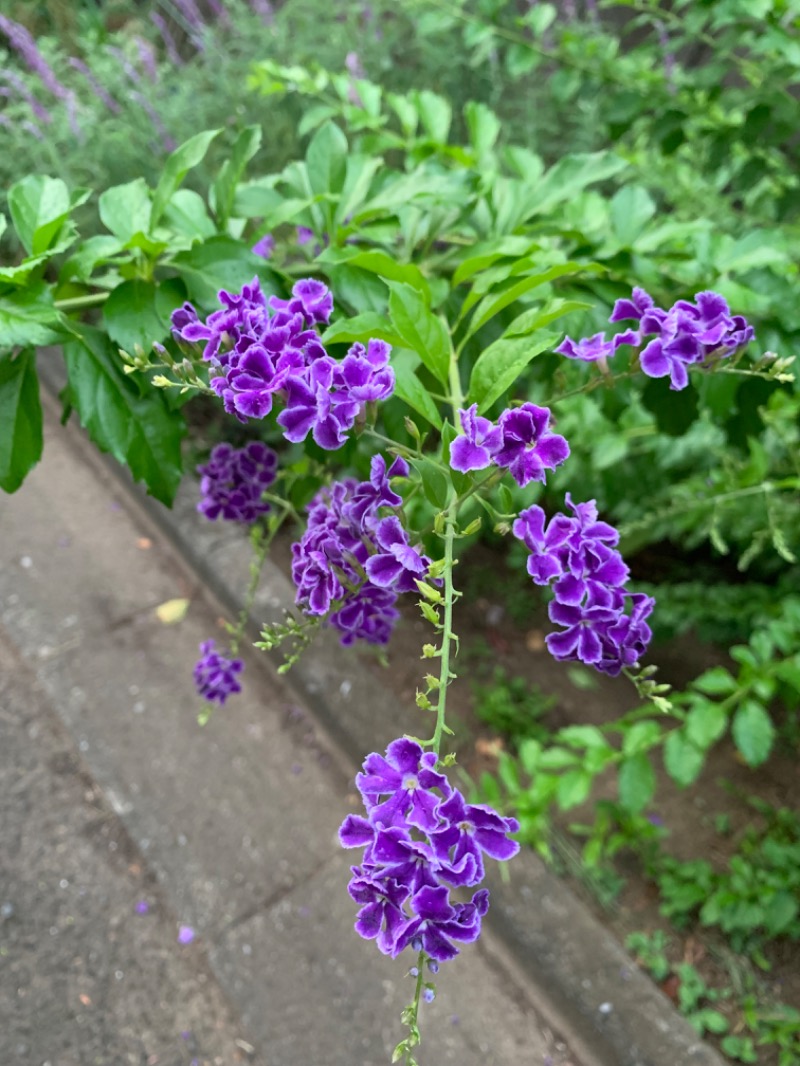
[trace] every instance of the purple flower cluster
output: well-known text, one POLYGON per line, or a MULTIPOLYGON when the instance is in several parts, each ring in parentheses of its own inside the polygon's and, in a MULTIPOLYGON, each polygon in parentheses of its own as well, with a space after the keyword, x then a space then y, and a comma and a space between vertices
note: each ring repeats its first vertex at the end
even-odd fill
POLYGON ((390 346, 382 340, 370 340, 367 346, 355 343, 341 362, 328 355, 315 328, 328 323, 334 305, 331 293, 323 283, 309 278, 296 282, 290 300, 264 296, 257 277, 238 294, 219 292, 222 307, 201 323, 193 306, 187 303, 172 314, 172 329, 178 337, 191 343, 205 342, 204 355, 216 372, 210 386, 222 397, 225 409, 243 422, 269 415, 277 397, 285 406, 277 418, 286 439, 296 444, 310 436, 325 450, 336 450, 344 443, 347 433, 363 415, 366 405, 389 397, 394 389, 394 374, 389 365, 390 346))
POLYGON ((415 581, 427 575, 430 560, 410 544, 408 535, 396 515, 379 516, 380 508, 399 508, 403 499, 390 487, 391 478, 408 476, 408 466, 402 458, 396 458, 388 469, 383 456, 377 455, 372 459, 370 480, 359 483, 352 479, 335 482, 328 488, 323 488, 311 502, 307 527, 300 541, 292 545, 292 575, 297 591, 296 602, 307 615, 325 616, 334 608, 328 622, 342 633, 342 644, 351 644, 356 638, 375 644, 387 644, 399 613, 394 607, 398 594, 417 590, 415 581))
POLYGON ((239 450, 226 443, 217 445, 212 451, 208 463, 198 466, 197 470, 201 477, 201 499, 196 509, 212 521, 222 516, 225 520, 252 524, 270 510, 270 505, 262 499, 264 492, 275 482, 278 462, 276 453, 260 441, 252 441, 239 450))
POLYGON ((629 329, 608 340, 600 333, 576 342, 568 337, 554 350, 568 357, 589 362, 609 359, 623 343, 639 348, 647 337, 652 337, 642 349, 639 360, 642 371, 648 376, 654 378, 669 376, 671 390, 682 390, 688 383, 688 366, 705 364, 709 359, 729 356, 753 340, 754 330, 742 315, 731 315, 728 304, 722 296, 711 291, 696 293, 695 303, 680 299, 668 311, 656 307, 651 296, 638 286, 630 297, 616 301, 609 322, 613 323, 632 320, 638 321, 638 329, 629 329))
POLYGON ((238 659, 230 659, 216 651, 216 642, 211 639, 200 644, 201 657, 194 667, 194 681, 198 693, 210 702, 217 702, 222 706, 230 695, 237 693, 242 690, 237 676, 243 671, 243 662, 238 659))
POLYGON ((380 951, 395 958, 408 946, 440 963, 459 954, 454 942, 471 943, 480 936, 481 920, 488 910, 489 892, 479 888, 468 903, 451 901, 450 888, 475 888, 484 879, 484 856, 507 861, 519 851, 519 844, 508 837, 520 828, 516 819, 503 817, 487 805, 468 805, 462 796, 436 768, 437 756, 405 737, 391 742, 384 756, 370 753, 356 779, 368 816, 348 815, 339 831, 340 841, 345 848, 365 848, 360 865, 352 867, 348 891, 360 908, 355 927, 362 938, 375 940, 380 951))
POLYGON ((513 534, 523 542, 530 553, 526 567, 535 584, 552 586, 554 597, 549 606, 549 619, 564 628, 546 637, 547 648, 556 659, 581 661, 615 677, 623 668, 637 664, 652 637, 646 621, 654 606, 652 597, 626 591, 629 570, 616 548, 619 538, 618 530, 598 519, 595 501, 574 504, 568 493, 565 498, 574 515, 556 514, 547 524, 543 508, 534 505, 521 512, 513 525, 513 534))
POLYGON ((450 464, 453 469, 462 472, 484 469, 492 463, 508 470, 521 487, 533 480, 545 482, 545 470, 553 470, 569 457, 569 447, 565 438, 549 430, 551 414, 549 409, 527 402, 520 406, 503 411, 496 426, 490 420, 477 414, 477 404, 458 412, 463 432, 451 444, 450 464))

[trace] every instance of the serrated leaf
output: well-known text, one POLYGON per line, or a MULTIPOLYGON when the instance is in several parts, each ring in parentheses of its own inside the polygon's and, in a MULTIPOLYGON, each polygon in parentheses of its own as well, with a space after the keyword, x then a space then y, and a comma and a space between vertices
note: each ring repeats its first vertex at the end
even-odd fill
POLYGON ((34 352, 29 349, 22 352, 13 359, 9 356, 0 356, 0 488, 7 493, 15 492, 19 488, 28 472, 40 459, 43 449, 42 416, 34 352))
POLYGON ((29 255, 38 255, 46 251, 68 217, 72 204, 67 186, 61 179, 40 175, 29 175, 11 186, 8 191, 8 204, 14 226, 21 243, 29 255))
POLYGON ((691 683, 693 688, 707 695, 729 695, 737 689, 737 682, 726 668, 719 666, 705 671, 691 683))
POLYGON ((330 193, 337 194, 342 192, 346 175, 346 163, 348 152, 348 144, 346 136, 335 122, 328 121, 313 136, 306 153, 306 164, 311 190, 317 195, 330 193))
POLYGON ((749 766, 754 767, 761 765, 769 756, 775 737, 775 728, 767 711, 756 700, 748 699, 740 706, 733 717, 731 730, 735 744, 749 766))
POLYGON ((150 493, 169 506, 174 498, 182 473, 181 444, 185 423, 179 411, 170 411, 161 392, 152 388, 142 397, 134 383, 124 374, 120 359, 106 335, 99 330, 81 324, 72 327, 72 338, 65 342, 63 348, 68 371, 68 396, 89 436, 100 449, 110 453, 120 462, 129 466, 134 479, 144 481, 150 493))
POLYGON ((429 310, 422 296, 407 284, 396 282, 389 282, 390 293, 389 310, 392 325, 408 347, 417 352, 424 364, 439 381, 446 385, 449 377, 450 349, 450 338, 445 324, 429 310))
POLYGON ((426 388, 416 375, 416 368, 422 363, 416 352, 400 349, 392 353, 391 366, 395 374, 395 394, 439 430, 442 426, 442 420, 435 402, 426 388))
POLYGON ((470 380, 467 403, 477 403, 481 413, 485 412, 505 391, 511 387, 531 360, 543 352, 551 349, 559 339, 559 334, 549 333, 537 338, 502 338, 484 350, 474 365, 470 380))
POLYGON ((53 305, 51 290, 42 282, 38 282, 33 286, 0 296, 0 349, 26 346, 39 347, 57 342, 60 335, 58 331, 63 318, 53 305))
POLYGON ((590 793, 593 777, 583 770, 570 770, 559 778, 557 790, 557 801, 561 810, 568 810, 578 805, 586 800, 590 793))
POLYGON ((138 233, 148 234, 150 227, 152 208, 149 189, 143 178, 138 178, 130 182, 107 189, 99 196, 99 212, 101 220, 108 230, 124 244, 138 233))
POLYGON ((262 288, 266 294, 277 294, 277 287, 271 282, 272 273, 265 265, 263 260, 252 253, 246 245, 227 236, 218 236, 178 254, 172 259, 172 264, 185 281, 190 298, 205 307, 214 307, 217 303, 217 292, 222 289, 237 292, 257 275, 261 278, 262 288))
POLYGON ((718 704, 706 700, 693 706, 686 719, 686 732, 688 739, 700 748, 704 750, 720 738, 727 728, 728 716, 725 710, 718 704))
POLYGON ((511 285, 501 293, 490 293, 479 303, 470 322, 466 336, 471 336, 478 332, 488 321, 522 296, 536 288, 560 277, 571 276, 588 272, 597 272, 598 268, 596 264, 581 264, 574 261, 555 265, 543 271, 522 278, 511 285))
POLYGON ((664 745, 663 754, 665 768, 672 779, 679 785, 685 787, 693 783, 697 778, 705 762, 705 753, 689 740, 682 728, 672 731, 667 737, 664 745))
POLYGON ((222 131, 218 129, 204 131, 193 136, 176 148, 167 158, 162 166, 161 175, 153 195, 150 225, 154 227, 158 225, 165 207, 181 184, 189 170, 198 165, 204 158, 212 141, 222 131))
POLYGON ((627 811, 635 814, 641 812, 653 796, 655 789, 655 773, 652 765, 646 753, 641 752, 624 760, 619 770, 618 785, 620 802, 627 811))
POLYGON ((247 164, 260 148, 262 137, 262 128, 258 125, 251 125, 241 130, 234 144, 230 155, 223 163, 213 185, 213 209, 220 227, 225 228, 233 207, 237 186, 247 164))
POLYGON ((183 293, 181 283, 166 282, 159 286, 152 282, 137 279, 123 282, 112 291, 103 307, 104 326, 110 337, 119 347, 132 354, 138 348, 149 353, 154 342, 160 342, 169 334, 169 314, 183 302, 183 293))
POLYGON ((449 494, 449 487, 447 478, 443 472, 428 459, 412 459, 411 463, 420 475, 425 496, 433 506, 439 509, 443 509, 447 506, 449 494))

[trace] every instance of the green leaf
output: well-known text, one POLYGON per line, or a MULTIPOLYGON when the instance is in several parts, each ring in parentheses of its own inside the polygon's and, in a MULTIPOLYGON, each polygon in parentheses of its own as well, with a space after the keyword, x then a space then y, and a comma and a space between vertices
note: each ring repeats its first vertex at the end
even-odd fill
POLYGON ((139 232, 145 234, 150 230, 151 216, 150 192, 144 178, 138 178, 128 183, 112 187, 103 192, 99 198, 99 212, 101 220, 108 230, 124 244, 139 232))
POLYGON ((214 223, 208 213, 205 203, 200 195, 192 190, 186 189, 180 189, 175 192, 164 210, 164 220, 167 226, 179 233, 193 239, 204 240, 214 236, 217 232, 214 223))
POLYGON ((467 403, 477 403, 480 412, 484 412, 508 389, 513 385, 529 362, 538 355, 552 348, 559 338, 558 334, 549 333, 537 339, 525 338, 500 339, 483 351, 474 365, 471 375, 467 403))
POLYGON ((383 166, 383 159, 379 156, 349 155, 347 159, 347 172, 339 203, 335 213, 335 221, 337 226, 345 224, 344 220, 355 214, 365 201, 374 176, 383 166))
POLYGON ((351 248, 328 248, 317 257, 318 262, 328 262, 356 266, 375 274, 388 281, 396 281, 408 284, 423 295, 429 301, 430 293, 428 283, 416 265, 399 263, 386 253, 378 250, 362 250, 351 248))
MULTIPOLYGON (((232 213, 238 218, 263 217, 284 202, 285 197, 275 189, 276 177, 271 176, 265 179, 259 179, 238 185, 235 190, 232 213)), ((298 203, 308 203, 305 201, 294 201, 298 203)))
POLYGON ((237 187, 246 166, 259 149, 262 138, 262 128, 256 124, 241 130, 234 144, 229 157, 223 163, 212 187, 213 197, 213 209, 220 228, 225 228, 233 207, 237 187))
POLYGON ((359 343, 366 344, 370 338, 381 339, 386 341, 394 346, 401 345, 402 341, 398 334, 388 327, 386 317, 376 312, 369 311, 350 318, 342 318, 335 322, 327 328, 321 338, 324 344, 339 343, 359 343))
POLYGON ((574 311, 591 309, 592 305, 584 301, 557 298, 547 302, 544 306, 531 308, 519 314, 504 331, 503 336, 508 337, 523 336, 535 331, 574 311))
POLYGON ((596 272, 601 269, 597 264, 581 264, 574 261, 561 264, 557 264, 541 272, 521 278, 501 293, 490 293, 479 303, 471 320, 466 336, 472 336, 494 316, 531 290, 557 278, 565 276, 572 276, 587 272, 596 272))
POLYGON ((438 429, 442 428, 442 420, 435 402, 415 372, 421 361, 416 353, 406 349, 394 350, 391 359, 391 366, 395 374, 395 394, 430 423, 438 429))
MULTIPOLYGON (((557 801, 561 810, 567 810, 576 806, 585 801, 589 794, 593 780, 591 775, 583 770, 571 770, 559 777, 557 792, 557 801)), ((540 759, 540 766, 545 764, 540 759)))
POLYGON ((123 250, 122 244, 117 237, 103 234, 88 238, 78 246, 62 267, 59 277, 59 282, 75 279, 83 281, 87 281, 97 265, 106 262, 123 250))
POLYGON ((646 189, 637 185, 626 185, 615 194, 610 203, 611 226, 622 247, 631 247, 650 219, 655 214, 656 206, 646 189))
POLYGON ((660 741, 662 733, 661 725, 657 721, 646 720, 633 723, 624 733, 622 749, 625 756, 630 756, 644 752, 660 741))
POLYGON ((149 389, 143 397, 135 385, 123 371, 121 361, 106 336, 100 330, 81 324, 73 329, 73 336, 63 347, 68 371, 68 395, 90 437, 101 451, 109 452, 120 462, 128 465, 135 480, 144 480, 150 494, 170 506, 182 474, 181 443, 184 427, 182 414, 168 409, 163 395, 159 390, 149 389))
POLYGON ((163 165, 160 178, 153 195, 151 218, 151 227, 157 226, 165 207, 181 184, 189 170, 195 167, 203 160, 212 141, 222 131, 218 129, 206 131, 196 134, 175 149, 167 158, 163 165))
POLYGON ((218 236, 178 254, 172 259, 172 264, 184 280, 191 299, 206 307, 216 306, 219 289, 237 292, 257 274, 261 279, 263 291, 268 294, 275 294, 277 290, 272 282, 272 273, 265 265, 263 260, 253 254, 245 244, 226 236, 218 236))
POLYGON ((110 338, 121 348, 132 354, 138 348, 145 352, 151 351, 154 342, 161 342, 169 332, 169 314, 184 301, 181 283, 165 282, 159 287, 154 283, 137 279, 123 282, 112 291, 103 307, 103 321, 110 338))
POLYGON ((686 720, 686 735, 699 748, 705 750, 723 735, 727 727, 728 715, 721 705, 704 700, 691 708, 686 720))
POLYGON ((455 286, 501 259, 509 257, 520 259, 528 256, 539 246, 533 241, 526 237, 510 235, 497 240, 474 246, 469 249, 470 255, 459 264, 453 276, 453 285, 455 286))
POLYGON ((59 338, 58 330, 62 321, 60 314, 54 307, 50 290, 42 281, 35 285, 17 292, 0 296, 0 349, 27 346, 37 347, 55 343, 59 338))
POLYGON ((665 768, 672 779, 679 785, 685 787, 693 783, 697 778, 705 762, 705 753, 695 745, 687 738, 683 729, 679 728, 670 732, 665 741, 663 753, 665 768))
POLYGON ((446 325, 428 309, 422 296, 408 285, 398 282, 390 282, 389 312, 392 324, 407 346, 416 351, 424 364, 439 381, 446 385, 449 379, 450 339, 446 325))
MULTIPOLYGON (((47 250, 67 219, 73 205, 67 186, 61 179, 40 175, 29 175, 10 187, 8 191, 8 205, 17 235, 29 255, 39 255, 47 250)), ((88 192, 81 199, 88 197, 88 192)))
POLYGON ((17 490, 30 470, 40 459, 43 446, 42 419, 34 352, 28 348, 13 359, 9 356, 0 356, 0 488, 9 494, 17 490))
POLYGON ((691 687, 707 695, 729 695, 737 689, 737 682, 726 668, 719 666, 705 671, 691 683, 691 687))
POLYGON ((563 157, 551 168, 545 174, 536 186, 531 198, 532 208, 529 214, 538 215, 549 213, 557 205, 570 200, 585 187, 613 176, 629 166, 625 160, 609 151, 601 151, 593 153, 567 155, 563 157))
POLYGON ((411 462, 413 466, 419 473, 425 495, 431 504, 438 509, 443 509, 447 506, 449 495, 449 487, 447 478, 441 469, 427 459, 418 460, 413 458, 411 462))
POLYGON ((410 94, 415 104, 423 126, 429 137, 434 141, 440 144, 446 144, 452 118, 452 107, 444 97, 428 90, 421 90, 410 94))
POLYGON ((494 147, 500 132, 501 124, 496 114, 485 105, 475 101, 469 101, 464 108, 464 114, 469 132, 470 142, 480 160, 494 147))
POLYGON ((624 760, 619 770, 618 785, 620 802, 625 809, 633 814, 641 812, 653 796, 655 789, 655 773, 652 765, 646 753, 642 752, 624 760))
POLYGON ((317 195, 329 193, 337 194, 341 192, 344 186, 348 151, 347 139, 341 129, 334 122, 328 121, 316 132, 309 145, 306 154, 306 162, 311 189, 317 195))
POLYGON ((760 765, 769 757, 775 737, 775 728, 769 715, 762 705, 752 699, 748 699, 739 707, 734 716, 732 724, 732 734, 737 747, 747 763, 752 767, 760 765))

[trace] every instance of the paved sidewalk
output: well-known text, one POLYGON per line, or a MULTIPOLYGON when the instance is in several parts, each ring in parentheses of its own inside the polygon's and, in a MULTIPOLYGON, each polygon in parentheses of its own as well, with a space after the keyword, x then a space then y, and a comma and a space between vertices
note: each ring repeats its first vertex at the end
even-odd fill
MULTIPOLYGON (((204 1024, 200 1061, 236 1063, 254 1047, 254 1061, 273 1066, 383 1066, 402 1031, 398 1016, 412 989, 400 963, 387 960, 353 933, 354 906, 346 893, 349 859, 336 842, 336 828, 358 802, 338 755, 262 656, 246 654, 247 689, 200 730, 190 676, 200 640, 220 634, 214 612, 168 548, 135 511, 129 512, 115 482, 73 450, 70 435, 49 417, 44 460, 17 495, 0 499, 0 596, 3 650, 0 671, 14 682, 13 697, 0 697, 0 748, 8 755, 15 802, 32 811, 31 833, 54 840, 86 876, 89 899, 70 935, 93 988, 108 991, 110 968, 83 950, 82 935, 120 944, 112 966, 127 975, 94 1012, 69 998, 74 990, 39 942, 11 943, 17 1000, 0 1002, 0 1014, 11 1008, 22 1022, 0 1018, 2 1062, 91 1066, 192 1061, 181 1044, 164 1051, 166 1036, 204 1024), (132 861, 92 875, 92 851, 81 850, 89 790, 115 840, 129 840, 132 861), (48 784, 47 744, 60 746, 62 759, 79 768, 86 786, 48 784), (155 611, 160 603, 189 596, 191 610, 179 624, 163 625, 155 611), (153 885, 153 919, 131 911, 143 885, 153 885), (195 927, 198 939, 188 949, 177 944, 178 922, 195 927), (35 770, 16 775, 19 761, 35 770), (98 897, 88 890, 99 879, 98 897)), ((521 986, 478 943, 441 971, 438 999, 424 1011, 421 1064, 587 1066, 544 1025, 521 986)), ((59 907, 59 862, 3 817, 1 900, 21 900, 37 930, 50 926, 59 907), (32 878, 43 887, 36 893, 25 890, 32 878)))

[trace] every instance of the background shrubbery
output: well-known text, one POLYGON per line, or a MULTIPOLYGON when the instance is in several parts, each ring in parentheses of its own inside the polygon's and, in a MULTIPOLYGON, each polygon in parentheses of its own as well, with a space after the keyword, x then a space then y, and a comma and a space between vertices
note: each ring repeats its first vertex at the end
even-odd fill
MULTIPOLYGON (((766 964, 765 942, 797 938, 796 827, 788 813, 763 811, 764 834, 746 837, 728 872, 673 861, 645 814, 655 790, 654 756, 681 787, 696 781, 712 748, 729 736, 746 766, 761 766, 776 752, 797 752, 800 517, 800 394, 788 364, 800 336, 797 285, 798 140, 795 120, 800 82, 800 4, 792 0, 608 0, 604 3, 515 3, 510 0, 416 0, 332 6, 315 0, 56 4, 14 4, 0 39, 1 189, 0 390, 9 418, 0 445, 0 485, 13 492, 42 450, 34 349, 61 343, 70 379, 64 398, 93 438, 168 503, 184 473, 185 397, 153 389, 152 342, 166 343, 169 363, 183 356, 169 336, 169 313, 187 298, 208 312, 220 287, 235 289, 257 273, 266 291, 285 294, 297 277, 312 273, 329 283, 341 314, 325 335, 332 347, 380 335, 394 344, 398 391, 381 413, 389 436, 412 443, 406 413, 434 440, 447 435, 437 401, 436 358, 397 321, 452 322, 465 378, 480 381, 483 355, 502 352, 509 374, 481 384, 487 412, 513 397, 555 404, 559 431, 571 441, 572 457, 540 493, 544 507, 558 507, 565 491, 591 499, 623 530, 623 548, 658 600, 657 633, 694 632, 732 648, 730 666, 708 670, 672 699, 671 718, 650 705, 605 725, 546 730, 547 700, 497 671, 478 691, 480 717, 509 740, 498 777, 481 782, 492 803, 514 805, 528 841, 547 851, 553 813, 583 803, 603 773, 617 774, 618 800, 598 805, 583 856, 596 867, 623 847, 638 848, 673 918, 719 926, 737 951, 766 964), (681 393, 631 372, 619 354, 611 379, 549 353, 566 332, 575 338, 605 330, 613 301, 644 286, 661 306, 713 287, 756 326, 756 341, 736 366, 699 376, 681 393), (268 233, 276 242, 268 261, 251 250, 268 233), (29 27, 37 42, 13 35, 16 23, 29 27), (773 862, 766 888, 756 874, 773 862)), ((299 508, 314 491, 325 454, 304 460, 290 447, 284 454, 299 508)), ((729 1036, 728 1053, 746 1063, 763 1029, 749 1022, 752 1036, 729 1036)), ((414 502, 420 527, 438 508, 435 477, 414 502)), ((337 459, 363 475, 369 451, 353 439, 337 459)), ((646 939, 632 945, 655 971, 664 967, 661 947, 646 939)), ((788 1065, 799 1040, 788 1019, 777 1046, 788 1065)), ((520 503, 508 490, 489 503, 500 514, 520 503)), ((698 1027, 722 1032, 708 1005, 698 1027)), ((523 556, 511 550, 507 565, 522 578, 523 556)), ((697 1015, 702 989, 687 1008, 697 1015)))

